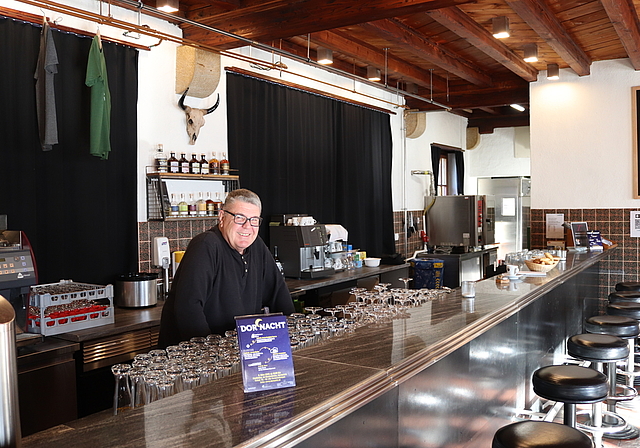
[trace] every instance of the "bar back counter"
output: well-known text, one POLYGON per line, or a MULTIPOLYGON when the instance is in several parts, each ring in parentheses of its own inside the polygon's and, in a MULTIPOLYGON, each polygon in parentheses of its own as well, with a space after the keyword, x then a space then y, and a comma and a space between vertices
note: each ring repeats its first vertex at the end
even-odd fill
POLYGON ((529 277, 503 286, 490 279, 477 282, 475 299, 463 299, 458 290, 409 310, 409 316, 359 328, 352 334, 331 339, 293 352, 297 386, 292 388, 248 394, 243 393, 241 374, 234 374, 196 388, 114 416, 108 410, 23 438, 23 447, 63 446, 67 448, 92 446, 145 447, 290 447, 471 447, 490 446, 494 431, 510 422, 516 411, 533 407, 538 399, 532 391, 531 375, 538 367, 562 362, 565 354, 565 340, 573 334, 582 332, 583 320, 598 313, 601 300, 598 296, 600 265, 609 255, 605 253, 572 254, 544 277, 529 277))

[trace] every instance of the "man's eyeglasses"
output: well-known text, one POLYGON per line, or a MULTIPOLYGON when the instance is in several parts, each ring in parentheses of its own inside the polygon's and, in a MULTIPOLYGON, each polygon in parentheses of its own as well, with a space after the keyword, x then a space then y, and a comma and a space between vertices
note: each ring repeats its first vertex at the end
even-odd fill
POLYGON ((261 225, 263 218, 261 217, 253 217, 249 218, 241 214, 235 214, 226 210, 222 210, 227 214, 233 216, 233 222, 241 226, 244 225, 249 220, 250 225, 254 227, 258 227, 261 225))

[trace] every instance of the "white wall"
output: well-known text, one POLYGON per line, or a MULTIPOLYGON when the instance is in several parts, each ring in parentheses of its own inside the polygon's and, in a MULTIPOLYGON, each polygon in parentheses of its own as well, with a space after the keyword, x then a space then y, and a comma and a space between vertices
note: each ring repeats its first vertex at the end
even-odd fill
POLYGON ((633 198, 634 173, 633 169, 632 86, 640 86, 640 73, 634 70, 627 59, 592 63, 590 75, 579 77, 571 70, 561 70, 559 81, 547 81, 542 72, 537 82, 531 84, 531 152, 532 208, 634 208, 640 206, 640 200, 633 198))
POLYGON ((406 197, 406 210, 424 209, 424 197, 430 183, 430 176, 410 175, 411 170, 419 170, 432 171, 431 152, 431 143, 438 143, 464 149, 466 148, 466 133, 467 119, 463 117, 444 111, 426 113, 426 131, 419 137, 414 139, 406 138, 406 158, 405 169, 403 170, 403 157, 401 148, 394 148, 394 181, 393 185, 394 195, 394 211, 403 210, 403 181, 406 181, 405 193, 406 197))
POLYGON ((529 156, 530 150, 528 126, 522 128, 496 128, 492 134, 481 134, 479 143, 475 148, 466 152, 465 157, 465 194, 475 194, 477 190, 477 177, 504 176, 530 176, 530 161, 529 156), (517 151, 516 143, 518 139, 516 137, 517 131, 521 131, 523 142, 520 151, 517 151))

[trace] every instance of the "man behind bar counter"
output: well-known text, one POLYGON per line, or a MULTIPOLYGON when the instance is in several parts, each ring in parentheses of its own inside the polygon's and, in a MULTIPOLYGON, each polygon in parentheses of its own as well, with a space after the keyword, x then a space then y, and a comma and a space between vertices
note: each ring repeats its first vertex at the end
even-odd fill
POLYGON ((292 298, 270 252, 257 233, 261 222, 261 202, 258 195, 246 189, 238 189, 229 193, 223 206, 217 226, 194 237, 188 246, 173 280, 170 292, 162 311, 159 340, 159 346, 164 347, 186 341, 195 336, 206 336, 210 334, 222 334, 235 328, 235 316, 260 313, 265 306, 271 311, 289 314, 295 311, 292 298))

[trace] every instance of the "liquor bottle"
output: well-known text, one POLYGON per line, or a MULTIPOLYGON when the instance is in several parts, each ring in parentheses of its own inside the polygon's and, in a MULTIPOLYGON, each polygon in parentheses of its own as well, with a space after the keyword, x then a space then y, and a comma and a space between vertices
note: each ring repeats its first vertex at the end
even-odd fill
POLYGON ((179 216, 182 217, 188 217, 189 213, 189 210, 187 202, 185 201, 185 197, 184 193, 181 193, 180 198, 180 202, 178 203, 179 211, 179 216))
POLYGON ((161 173, 168 173, 168 163, 166 155, 163 150, 163 144, 158 144, 157 150, 155 156, 155 166, 156 172, 161 173))
POLYGON ((228 175, 229 173, 230 165, 229 167, 229 162, 226 157, 226 153, 223 152, 222 160, 220 162, 220 171, 222 175, 228 175))
POLYGON ((274 246, 274 259, 277 266, 281 274, 284 276, 284 269, 282 264, 278 256, 278 247, 276 246, 274 246))
POLYGON ((199 191, 199 197, 196 203, 197 213, 198 217, 203 217, 207 215, 207 206, 205 201, 203 198, 203 193, 199 191))
POLYGON ((214 204, 215 216, 219 216, 219 211, 222 210, 222 201, 220 200, 220 196, 219 192, 216 192, 216 197, 214 201, 214 204))
POLYGON ((188 206, 188 216, 193 217, 197 216, 197 208, 196 201, 195 201, 193 193, 189 193, 189 201, 187 202, 188 206))
POLYGON ((211 216, 211 217, 215 216, 215 209, 214 202, 211 198, 211 192, 207 192, 206 206, 207 216, 211 216))
POLYGON ((200 168, 200 173, 204 175, 208 175, 210 171, 209 166, 209 162, 206 160, 204 152, 202 155, 201 153, 200 168))
POLYGON ((192 158, 189 162, 189 172, 192 174, 200 174, 200 161, 196 158, 196 154, 194 153, 193 152, 192 157, 192 158))
POLYGON ((169 173, 178 173, 180 172, 180 168, 179 161, 175 156, 175 152, 170 152, 171 155, 167 162, 168 164, 168 169, 169 173))
POLYGON ((210 174, 215 175, 219 175, 220 173, 220 165, 218 160, 216 157, 216 153, 215 151, 211 154, 213 155, 209 162, 209 166, 210 174))
POLYGON ((180 169, 180 173, 186 174, 190 172, 189 167, 189 161, 185 158, 185 153, 181 153, 181 157, 179 161, 180 169))
POLYGON ((175 197, 175 194, 171 194, 170 211, 169 216, 173 218, 175 218, 179 216, 179 204, 175 197))

